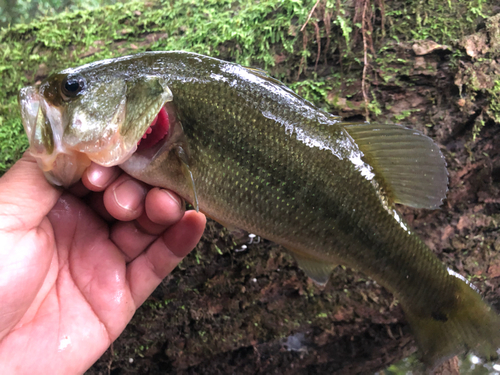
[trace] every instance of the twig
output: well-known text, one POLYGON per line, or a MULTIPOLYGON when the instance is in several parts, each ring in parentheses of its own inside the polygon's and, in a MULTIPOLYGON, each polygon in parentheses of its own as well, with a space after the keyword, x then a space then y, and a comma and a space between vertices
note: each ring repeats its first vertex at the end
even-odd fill
MULTIPOLYGON (((335 19, 339 19, 338 18, 340 14, 340 10, 342 9, 341 4, 341 0, 337 0, 336 4, 336 8, 335 19)), ((339 53, 339 64, 340 72, 343 72, 344 67, 343 62, 343 53, 339 53)), ((340 40, 340 28, 336 28, 337 32, 337 39, 340 40)), ((348 47, 347 42, 346 43, 346 48, 348 49, 349 45, 348 47)), ((340 47, 340 42, 339 44, 339 49, 340 47)))
POLYGON ((305 33, 303 33, 303 54, 300 62, 297 76, 296 80, 298 81, 301 73, 306 61, 304 51, 306 50, 307 46, 308 39, 307 38, 307 34, 305 33))
POLYGON ((327 64, 327 56, 331 41, 331 35, 330 37, 331 31, 331 17, 330 13, 325 10, 324 19, 325 28, 327 40, 326 41, 326 45, 324 51, 324 55, 325 53, 324 60, 326 66, 327 64))
POLYGON ((114 356, 114 352, 113 343, 111 343, 110 348, 110 357, 107 364, 108 375, 112 374, 111 373, 111 367, 113 363, 114 356))
POLYGON ((362 19, 362 32, 364 52, 364 64, 362 78, 362 91, 365 104, 365 117, 366 121, 369 121, 368 98, 366 91, 366 74, 368 66, 368 60, 366 34, 366 11, 369 0, 364 0, 364 3, 362 19))
POLYGON ((318 47, 317 56, 314 70, 317 71, 317 68, 319 61, 321 53, 321 46, 320 29, 318 23, 319 22, 314 22, 314 24, 316 35, 316 39, 318 47))
POLYGON ((304 30, 308 23, 313 13, 320 1, 321 0, 317 0, 315 4, 311 10, 308 16, 306 21, 302 27, 301 27, 300 31, 302 32, 304 30))
POLYGON ((384 0, 380 0, 376 1, 378 2, 381 14, 381 23, 382 37, 385 37, 385 5, 384 0))

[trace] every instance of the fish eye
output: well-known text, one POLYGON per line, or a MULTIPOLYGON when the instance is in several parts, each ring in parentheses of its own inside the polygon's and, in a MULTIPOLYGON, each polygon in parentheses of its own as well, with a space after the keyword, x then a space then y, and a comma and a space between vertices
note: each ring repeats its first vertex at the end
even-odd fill
POLYGON ((78 75, 76 76, 68 76, 63 79, 61 86, 61 93, 65 102, 77 96, 83 92, 86 87, 86 82, 83 76, 78 75))

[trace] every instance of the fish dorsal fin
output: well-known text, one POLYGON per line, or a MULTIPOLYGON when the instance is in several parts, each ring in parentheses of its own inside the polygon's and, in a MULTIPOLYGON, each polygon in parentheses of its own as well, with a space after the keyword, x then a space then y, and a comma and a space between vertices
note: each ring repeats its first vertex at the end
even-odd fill
POLYGON ((446 197, 448 178, 445 160, 437 144, 430 138, 417 131, 394 124, 347 123, 344 128, 354 140, 364 155, 363 160, 372 167, 377 178, 387 191, 388 195, 394 202, 417 208, 437 209, 446 197))
POLYGON ((250 67, 245 67, 245 69, 246 69, 252 73, 259 76, 266 78, 270 78, 268 72, 260 68, 250 67))
POLYGON ((252 74, 268 82, 278 85, 284 89, 289 91, 296 95, 296 93, 292 90, 286 86, 280 81, 270 76, 268 72, 262 69, 258 68, 249 67, 245 67, 246 70, 252 74))
POLYGON ((322 286, 326 285, 333 270, 337 265, 323 260, 318 259, 301 251, 291 248, 287 248, 291 253, 301 269, 305 272, 304 273, 316 283, 322 286))

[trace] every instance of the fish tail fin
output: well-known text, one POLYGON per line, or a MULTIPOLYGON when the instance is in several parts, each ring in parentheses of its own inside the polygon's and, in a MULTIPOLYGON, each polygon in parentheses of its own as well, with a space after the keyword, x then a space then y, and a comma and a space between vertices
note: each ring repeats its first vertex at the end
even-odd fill
POLYGON ((457 285, 453 303, 441 306, 430 314, 416 314, 414 310, 403 307, 416 339, 422 355, 423 362, 431 369, 453 356, 465 352, 469 351, 488 361, 498 358, 498 350, 500 346, 500 319, 496 312, 465 282, 456 278, 457 285))

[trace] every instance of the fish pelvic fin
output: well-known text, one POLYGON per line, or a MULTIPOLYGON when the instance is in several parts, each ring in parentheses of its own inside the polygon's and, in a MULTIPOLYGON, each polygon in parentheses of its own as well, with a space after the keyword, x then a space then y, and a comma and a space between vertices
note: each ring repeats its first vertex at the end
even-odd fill
POLYGON ((333 270, 337 265, 317 258, 311 255, 307 254, 302 251, 292 248, 288 247, 289 252, 291 253, 301 269, 302 269, 307 276, 320 286, 324 286, 328 281, 333 270))
POLYGON ((465 282, 457 278, 457 286, 454 296, 454 301, 452 309, 438 309, 429 315, 419 314, 413 309, 402 302, 402 306, 412 329, 420 350, 422 360, 430 371, 446 360, 458 354, 466 352, 471 352, 487 361, 498 359, 498 350, 500 346, 500 319, 496 312, 465 282))
POLYGON ((181 168, 183 173, 190 188, 191 193, 192 203, 191 203, 196 211, 199 212, 199 205, 198 196, 197 192, 194 178, 191 170, 189 164, 189 159, 185 150, 181 145, 177 145, 175 149, 178 158, 181 164, 181 168))
POLYGON ((441 205, 446 196, 448 180, 448 176, 445 160, 437 144, 431 139, 418 131, 395 124, 363 123, 346 123, 342 126, 354 140, 364 155, 362 159, 373 168, 376 178, 386 191, 389 197, 396 203, 400 203, 411 207, 420 208, 436 209, 441 205))

